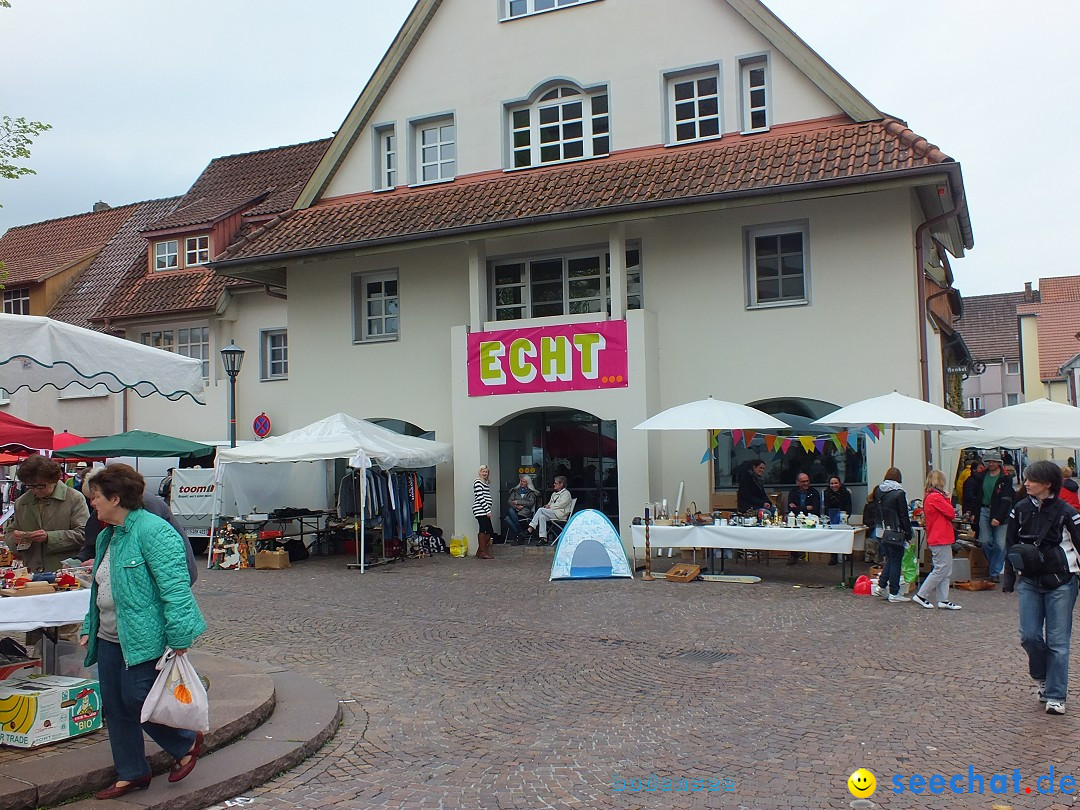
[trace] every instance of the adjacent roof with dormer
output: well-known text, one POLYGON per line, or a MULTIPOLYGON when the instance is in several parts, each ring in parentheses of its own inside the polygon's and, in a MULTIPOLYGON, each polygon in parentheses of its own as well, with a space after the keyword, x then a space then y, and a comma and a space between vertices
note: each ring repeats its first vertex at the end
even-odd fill
MULTIPOLYGON (((213 263, 232 275, 235 265, 260 261, 491 230, 541 222, 621 214, 638 209, 704 204, 734 198, 870 182, 920 173, 955 172, 960 189, 959 165, 895 118, 859 123, 840 117, 773 127, 769 132, 671 148, 655 147, 618 153, 591 161, 544 167, 517 172, 488 172, 425 188, 367 193, 327 201, 310 208, 288 212, 235 243, 213 263)), ((964 231, 967 244, 971 243, 969 228, 964 231)))
POLYGON ((1039 279, 1040 302, 1022 304, 1016 308, 1018 316, 1036 316, 1037 322, 1040 380, 1061 379, 1060 367, 1075 356, 1080 344, 1080 276, 1039 279))
POLYGON ((1020 348, 1017 315, 1017 306, 1026 303, 1026 295, 1023 291, 976 296, 964 296, 962 318, 954 325, 963 337, 974 359, 983 362, 1000 362, 1004 360, 1020 360, 1020 348))
POLYGON ((7 274, 4 282, 7 287, 41 283, 52 276, 69 269, 96 256, 109 242, 134 210, 132 204, 10 228, 0 239, 0 261, 4 264, 7 274))

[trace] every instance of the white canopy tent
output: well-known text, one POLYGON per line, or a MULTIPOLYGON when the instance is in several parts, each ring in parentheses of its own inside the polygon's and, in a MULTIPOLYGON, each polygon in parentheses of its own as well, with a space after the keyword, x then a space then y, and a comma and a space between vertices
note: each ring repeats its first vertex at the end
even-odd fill
POLYGON ((1041 399, 999 409, 969 421, 983 429, 977 432, 949 431, 941 433, 941 441, 943 449, 955 449, 968 447, 987 448, 1080 448, 1080 408, 1041 399))
MULTIPOLYGON (((280 497, 277 493, 296 493, 294 467, 297 462, 320 463, 317 485, 332 488, 332 460, 347 459, 354 468, 365 469, 373 464, 387 470, 397 468, 414 469, 432 466, 452 460, 453 450, 450 444, 400 434, 369 422, 340 412, 319 421, 285 434, 235 448, 219 450, 216 467, 217 491, 228 489, 237 495, 236 510, 253 507, 255 494, 244 489, 236 465, 257 463, 263 465, 258 476, 264 504, 273 502, 264 499, 280 497)), ((358 561, 362 572, 364 568, 363 522, 361 519, 358 543, 358 561)), ((215 498, 213 526, 221 504, 220 494, 215 498)))
POLYGON ((0 389, 15 391, 25 387, 36 392, 47 386, 63 389, 76 384, 92 390, 101 386, 113 393, 131 389, 143 397, 157 394, 173 401, 189 396, 202 405, 203 378, 202 361, 44 317, 0 313, 0 389))

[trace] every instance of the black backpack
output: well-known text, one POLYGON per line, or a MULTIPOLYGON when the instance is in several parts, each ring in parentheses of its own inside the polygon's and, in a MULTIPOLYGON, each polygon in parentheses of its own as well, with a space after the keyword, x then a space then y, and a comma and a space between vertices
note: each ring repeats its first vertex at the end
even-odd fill
POLYGON ((881 494, 879 491, 876 498, 867 500, 863 512, 863 524, 867 526, 877 526, 882 524, 882 513, 880 503, 881 494))

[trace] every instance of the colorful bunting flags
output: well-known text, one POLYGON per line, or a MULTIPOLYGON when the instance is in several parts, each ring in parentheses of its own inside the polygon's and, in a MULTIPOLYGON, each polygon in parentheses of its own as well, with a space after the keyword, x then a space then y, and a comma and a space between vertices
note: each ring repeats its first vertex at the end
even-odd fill
POLYGON ((781 443, 782 452, 785 454, 788 452, 792 443, 792 438, 784 438, 781 443))
POLYGON ((732 429, 732 436, 733 444, 739 444, 742 439, 743 435, 743 430, 739 429, 732 429))

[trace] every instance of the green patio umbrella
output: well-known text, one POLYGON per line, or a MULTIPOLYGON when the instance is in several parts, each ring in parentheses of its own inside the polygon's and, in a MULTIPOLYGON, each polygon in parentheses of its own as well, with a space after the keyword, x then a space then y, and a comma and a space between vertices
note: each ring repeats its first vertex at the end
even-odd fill
POLYGON ((124 456, 139 457, 172 457, 187 458, 204 455, 214 452, 214 447, 162 434, 138 430, 133 430, 122 433, 86 442, 64 450, 63 454, 65 458, 108 458, 124 456))

